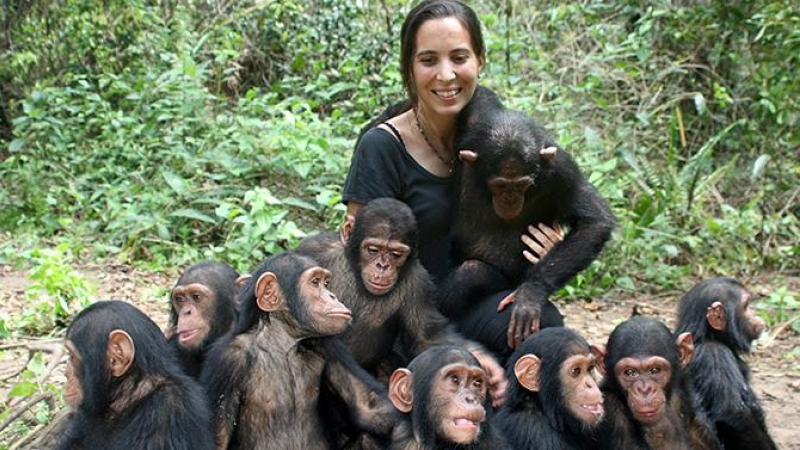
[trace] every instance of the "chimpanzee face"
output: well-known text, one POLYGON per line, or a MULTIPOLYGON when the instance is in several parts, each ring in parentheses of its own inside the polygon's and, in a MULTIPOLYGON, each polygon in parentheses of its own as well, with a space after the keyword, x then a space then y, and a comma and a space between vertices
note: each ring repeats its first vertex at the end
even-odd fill
POLYGON ((635 420, 644 425, 656 424, 662 418, 667 406, 667 387, 671 379, 672 371, 670 363, 664 358, 657 356, 647 357, 626 357, 619 360, 614 367, 614 376, 626 394, 628 406, 635 420))
POLYGON ((384 233, 375 233, 361 241, 360 250, 361 278, 365 289, 371 294, 379 296, 389 293, 399 280, 401 269, 405 264, 411 252, 411 247, 400 241, 389 237, 389 224, 381 224, 374 228, 386 229, 384 233))
POLYGON ((752 296, 747 290, 742 289, 741 299, 737 309, 737 316, 741 317, 740 326, 741 330, 749 340, 754 340, 758 338, 765 329, 765 323, 763 319, 759 317, 756 313, 750 306, 752 296))
POLYGON ((302 306, 305 310, 302 321, 307 322, 300 325, 317 335, 323 336, 341 333, 351 322, 352 318, 351 311, 343 304, 337 298, 329 289, 331 278, 331 272, 321 267, 315 266, 304 271, 300 276, 298 282, 299 299, 289 299, 303 302, 302 306))
POLYGON ((174 288, 171 294, 171 305, 177 318, 176 331, 179 345, 186 349, 199 349, 204 343, 209 334, 211 327, 211 322, 217 299, 215 292, 209 287, 199 282, 186 285, 179 285, 174 288))
POLYGON ((487 186, 491 195, 493 208, 497 216, 502 219, 508 221, 514 220, 522 214, 527 191, 534 183, 534 178, 522 170, 527 166, 522 159, 511 154, 505 156, 498 166, 496 173, 487 179, 487 186))
POLYGON ((437 421, 438 434, 450 442, 464 445, 472 443, 480 438, 482 424, 487 416, 484 404, 488 394, 488 385, 485 373, 481 367, 462 363, 453 363, 440 368, 432 385, 430 412, 430 420, 437 421))
POLYGON ((65 346, 69 356, 65 373, 67 381, 64 391, 64 399, 73 409, 78 407, 82 400, 83 396, 80 384, 80 371, 81 357, 74 345, 70 341, 66 341, 65 346))
POLYGON ((595 357, 590 354, 577 354, 569 357, 561 364, 560 377, 562 393, 569 412, 586 426, 591 427, 598 425, 604 414, 603 398, 595 377, 595 357))

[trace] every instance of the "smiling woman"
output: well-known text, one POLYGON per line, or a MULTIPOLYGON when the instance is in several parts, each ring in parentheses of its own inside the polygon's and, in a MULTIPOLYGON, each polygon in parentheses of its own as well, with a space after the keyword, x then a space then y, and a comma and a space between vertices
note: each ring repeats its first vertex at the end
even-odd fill
POLYGON ((437 278, 442 277, 450 268, 450 241, 448 236, 454 183, 453 171, 457 163, 454 147, 456 123, 459 114, 471 100, 477 88, 478 77, 485 60, 485 47, 479 21, 474 11, 458 0, 434 0, 422 2, 408 13, 401 32, 400 68, 409 102, 397 113, 366 132, 359 140, 343 191, 343 200, 348 206, 348 221, 354 220, 355 213, 368 201, 382 197, 397 198, 410 206, 419 225, 419 256, 423 266, 437 278))

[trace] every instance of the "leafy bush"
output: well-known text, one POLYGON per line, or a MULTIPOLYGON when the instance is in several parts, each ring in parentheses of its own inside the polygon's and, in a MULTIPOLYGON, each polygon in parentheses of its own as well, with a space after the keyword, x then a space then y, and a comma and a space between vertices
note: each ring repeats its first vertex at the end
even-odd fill
MULTIPOLYGON (((0 230, 46 238, 68 236, 88 241, 96 254, 169 267, 203 257, 219 257, 247 266, 268 254, 292 246, 304 234, 335 227, 343 217, 339 194, 357 130, 376 112, 401 97, 397 58, 399 27, 408 3, 322 0, 305 4, 287 0, 260 2, 237 0, 211 6, 205 2, 74 2, 21 4, 0 13, 8 31, 0 43, 0 87, 6 99, 0 110, 11 131, 0 130, 0 230)), ((707 274, 748 275, 763 269, 796 269, 800 231, 800 166, 797 162, 800 34, 800 7, 786 0, 741 3, 644 1, 569 3, 496 0, 475 6, 484 21, 489 57, 481 82, 497 90, 510 107, 529 112, 543 122, 575 157, 619 217, 617 232, 601 259, 562 292, 570 296, 596 296, 610 288, 628 290, 680 288, 707 274)))

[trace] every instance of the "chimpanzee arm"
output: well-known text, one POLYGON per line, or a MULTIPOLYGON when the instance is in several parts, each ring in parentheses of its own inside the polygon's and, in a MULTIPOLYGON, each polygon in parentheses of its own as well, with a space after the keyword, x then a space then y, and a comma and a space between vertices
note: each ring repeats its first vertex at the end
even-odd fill
POLYGON ((421 266, 410 267, 409 273, 405 276, 413 283, 405 283, 397 288, 407 290, 399 294, 406 300, 400 307, 398 312, 401 316, 401 330, 400 334, 401 342, 410 349, 411 354, 416 355, 428 348, 435 345, 456 345, 465 347, 477 359, 488 375, 493 404, 499 407, 504 400, 507 383, 503 369, 490 353, 479 344, 465 338, 458 333, 450 322, 435 306, 432 300, 436 288, 428 282, 429 278, 425 276, 415 276, 415 271, 425 271, 421 266))
POLYGON ((614 217, 607 202, 601 197, 592 186, 584 181, 576 191, 573 197, 573 205, 565 221, 571 228, 562 242, 558 243, 542 257, 539 263, 529 267, 523 285, 528 294, 538 299, 546 299, 553 293, 562 287, 579 272, 587 268, 596 258, 610 237, 614 227, 614 217))
POLYGON ((439 289, 438 306, 440 311, 449 317, 458 316, 469 308, 470 299, 480 298, 490 293, 499 291, 508 287, 509 282, 500 271, 485 262, 473 259, 464 261, 461 265, 452 271, 442 282, 439 289))
POLYGON ((345 403, 350 413, 350 420, 360 429, 382 439, 388 439, 399 420, 400 416, 388 399, 386 389, 368 373, 360 367, 343 342, 337 338, 326 338, 320 345, 320 350, 327 362, 322 375, 323 381, 337 397, 341 402, 345 403))
POLYGON ((539 329, 541 312, 541 308, 550 295, 562 287, 579 272, 587 268, 596 258, 610 237, 614 226, 614 217, 607 202, 599 196, 593 187, 584 181, 576 190, 572 199, 572 207, 564 221, 571 228, 562 242, 558 243, 536 264, 528 267, 524 282, 517 289, 515 306, 509 326, 508 334, 509 346, 516 347, 531 333, 539 329))
POLYGON ((201 374, 200 383, 204 387, 211 406, 218 449, 227 449, 239 419, 239 413, 244 394, 243 388, 247 381, 247 357, 240 348, 235 348, 230 340, 223 338, 211 351, 201 374))
POLYGON ((755 448, 762 449, 778 449, 768 432, 763 411, 740 366, 740 361, 728 347, 718 342, 707 342, 697 346, 692 360, 687 369, 695 391, 700 398, 702 406, 717 429, 718 434, 726 448, 743 449, 755 448))

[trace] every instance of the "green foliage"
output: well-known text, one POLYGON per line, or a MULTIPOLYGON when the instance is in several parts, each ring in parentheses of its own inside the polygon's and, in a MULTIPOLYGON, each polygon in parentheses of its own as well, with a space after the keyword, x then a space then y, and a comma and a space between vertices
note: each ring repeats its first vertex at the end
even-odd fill
POLYGON ((25 308, 20 318, 15 324, 20 330, 39 334, 48 332, 57 326, 64 326, 70 317, 84 307, 91 303, 96 289, 71 267, 72 257, 66 246, 62 244, 53 249, 37 249, 31 253, 34 263, 30 271, 29 278, 34 282, 25 290, 25 299, 30 302, 31 306, 25 308))
POLYGON ((800 298, 797 298, 796 293, 791 292, 786 286, 781 286, 768 294, 768 296, 757 303, 757 307, 770 327, 780 326, 787 323, 795 332, 800 332, 800 298))
MULTIPOLYGON (((8 25, 0 43, 0 228, 14 237, 68 240, 70 248, 87 247, 93 255, 169 267, 215 256, 245 267, 315 231, 335 228, 341 221, 340 191, 357 131, 371 116, 403 96, 397 64, 399 27, 409 2, 293 1, 168 2, 24 2, 0 12, 0 23, 8 25)), ((800 243, 800 165, 797 161, 800 78, 796 70, 800 48, 800 6, 787 0, 743 2, 669 2, 665 1, 579 2, 496 0, 474 5, 483 20, 489 55, 481 82, 497 90, 509 106, 532 114, 545 124, 576 159, 615 211, 619 227, 602 257, 561 292, 567 296, 599 296, 608 290, 679 289, 708 274, 751 275, 763 270, 796 270, 800 243)), ((0 260, 14 262, 16 247, 2 246, 0 260)))
MULTIPOLYGON (((52 396, 48 401, 40 401, 31 407, 28 412, 15 420, 0 432, 0 448, 7 442, 10 434, 13 439, 26 435, 37 425, 46 424, 52 420, 55 412, 55 402, 51 399, 61 395, 62 387, 50 382, 43 381, 51 370, 43 357, 43 352, 30 353, 27 361, 21 373, 15 378, 16 382, 12 385, 6 395, 9 402, 24 401, 38 394, 48 394, 52 396)), ((5 402, 0 402, 0 422, 5 421, 10 414, 16 411, 5 402)), ((0 352, 0 358, 7 360, 15 356, 22 357, 20 352, 8 351, 10 352, 0 352)))

